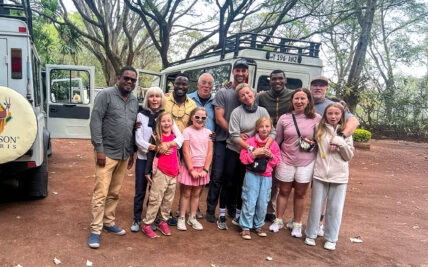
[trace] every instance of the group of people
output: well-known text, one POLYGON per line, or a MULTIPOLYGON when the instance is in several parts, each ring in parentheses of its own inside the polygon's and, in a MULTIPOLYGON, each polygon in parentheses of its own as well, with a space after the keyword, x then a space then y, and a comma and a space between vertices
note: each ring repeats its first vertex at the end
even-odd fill
POLYGON ((199 201, 203 187, 209 185, 205 218, 207 222, 214 223, 222 230, 228 230, 226 214, 232 218, 232 223, 241 227, 240 237, 247 240, 251 239, 251 229, 260 237, 268 236, 262 228, 266 220, 271 222, 269 231, 278 232, 285 225, 291 229, 291 236, 302 237, 302 221, 306 191, 312 181, 312 200, 305 233, 305 244, 314 246, 316 236, 325 236, 325 249, 334 250, 338 237, 348 178, 348 161, 353 157, 352 134, 359 124, 353 115, 347 112, 343 104, 327 99, 328 80, 323 76, 312 79, 310 90, 303 88, 292 90, 286 88, 286 77, 284 71, 276 70, 270 74, 270 90, 259 95, 246 81, 249 75, 246 59, 236 59, 232 69, 233 80, 222 88, 213 96, 214 77, 208 73, 200 75, 195 93, 187 94, 190 80, 184 73, 176 76, 173 93, 165 95, 159 87, 148 88, 141 109, 135 96, 131 93, 135 86, 137 74, 133 67, 124 67, 120 72, 115 86, 104 89, 96 97, 90 125, 96 163, 94 192, 91 204, 92 211, 91 232, 87 244, 92 248, 98 248, 101 230, 122 236, 127 232, 115 224, 115 212, 119 197, 119 193, 126 170, 132 168, 136 149, 134 213, 131 231, 136 232, 140 230, 151 238, 157 237, 156 230, 167 236, 172 234, 168 226, 176 225, 178 230, 186 231, 186 211, 190 205, 187 224, 196 230, 203 230, 203 225, 199 221, 203 216, 199 208, 199 201), (294 188, 294 218, 286 224, 282 220, 292 188, 294 188), (171 211, 178 180, 180 185, 179 202, 175 219, 171 211), (148 184, 149 194, 147 204, 143 204, 148 184), (142 210, 146 206, 146 214, 142 219, 142 210), (219 217, 214 215, 219 205, 219 217))

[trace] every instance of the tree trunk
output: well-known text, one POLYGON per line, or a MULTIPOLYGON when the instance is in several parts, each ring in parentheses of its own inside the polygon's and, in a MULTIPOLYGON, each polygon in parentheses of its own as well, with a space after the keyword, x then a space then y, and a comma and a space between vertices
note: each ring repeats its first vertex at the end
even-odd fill
POLYGON ((365 15, 362 14, 362 9, 359 4, 358 0, 354 0, 356 11, 358 18, 359 23, 361 27, 361 34, 357 45, 349 75, 346 87, 346 92, 343 98, 347 103, 352 113, 354 111, 359 101, 361 86, 360 81, 361 75, 365 61, 365 57, 367 52, 367 48, 370 40, 370 35, 373 23, 375 9, 377 0, 368 0, 367 3, 365 15))

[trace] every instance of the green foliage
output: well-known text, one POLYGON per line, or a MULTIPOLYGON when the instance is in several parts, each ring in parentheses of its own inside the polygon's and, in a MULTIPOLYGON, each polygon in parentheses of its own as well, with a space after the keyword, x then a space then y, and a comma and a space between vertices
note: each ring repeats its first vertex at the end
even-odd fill
POLYGON ((370 141, 372 135, 371 132, 363 129, 356 129, 353 135, 352 134, 354 141, 358 142, 362 142, 366 143, 366 142, 370 141))

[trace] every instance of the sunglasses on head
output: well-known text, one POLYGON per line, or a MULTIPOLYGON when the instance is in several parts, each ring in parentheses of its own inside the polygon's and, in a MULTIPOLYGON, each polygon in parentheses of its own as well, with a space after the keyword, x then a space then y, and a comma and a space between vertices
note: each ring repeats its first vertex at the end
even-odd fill
POLYGON ((123 76, 123 78, 126 82, 131 81, 133 83, 134 83, 138 80, 127 76, 123 76))
POLYGON ((194 115, 194 118, 197 120, 202 120, 204 121, 208 118, 206 116, 202 116, 194 115))

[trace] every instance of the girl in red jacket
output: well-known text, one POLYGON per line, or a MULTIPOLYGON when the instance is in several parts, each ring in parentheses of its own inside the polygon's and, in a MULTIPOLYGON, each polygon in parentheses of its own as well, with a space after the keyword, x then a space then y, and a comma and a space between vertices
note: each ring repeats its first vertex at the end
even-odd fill
POLYGON ((265 146, 272 128, 272 120, 268 117, 261 117, 256 122, 256 135, 246 140, 247 144, 254 149, 242 149, 240 153, 240 160, 247 167, 242 189, 242 208, 239 222, 242 229, 241 237, 247 240, 251 239, 249 230, 254 228, 258 236, 265 237, 266 233, 261 228, 264 224, 268 203, 270 198, 272 182, 272 173, 273 167, 277 165, 280 161, 280 152, 278 144, 274 141, 269 147, 265 146))

